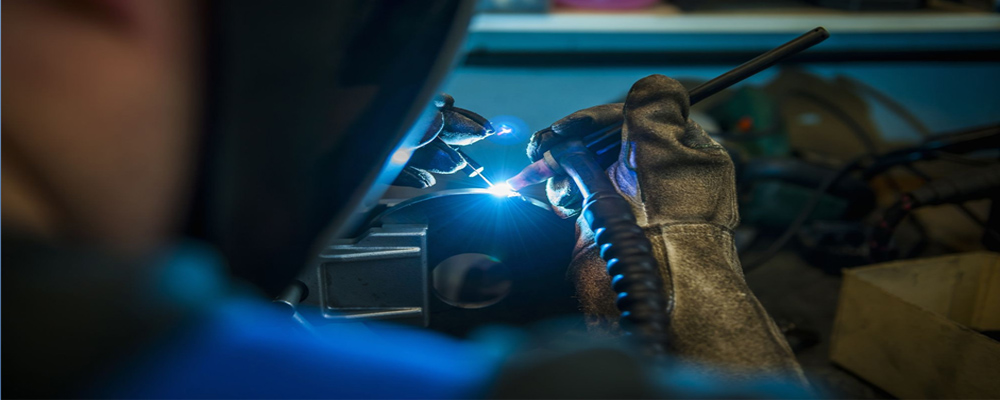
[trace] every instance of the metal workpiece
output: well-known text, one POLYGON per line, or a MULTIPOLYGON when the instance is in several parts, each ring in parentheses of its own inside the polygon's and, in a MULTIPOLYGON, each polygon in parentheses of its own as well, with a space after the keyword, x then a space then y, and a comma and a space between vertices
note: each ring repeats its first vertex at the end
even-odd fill
POLYGON ((360 238, 332 243, 318 257, 317 279, 319 304, 323 318, 330 320, 356 321, 363 320, 392 319, 396 321, 426 326, 428 322, 428 296, 426 246, 427 227, 423 225, 388 225, 372 228, 360 238))
POLYGON ((478 303, 453 301, 454 287, 431 288, 429 328, 461 337, 482 325, 497 324, 521 326, 555 317, 579 317, 579 303, 574 297, 573 284, 566 277, 566 269, 570 262, 574 244, 575 221, 557 217, 547 202, 527 196, 505 197, 484 189, 460 189, 441 191, 400 202, 372 220, 372 226, 390 224, 423 224, 427 226, 427 258, 431 276, 440 268, 450 268, 453 262, 461 260, 469 264, 475 263, 489 268, 473 268, 469 271, 489 278, 499 271, 509 279, 509 286, 494 279, 482 279, 472 274, 462 283, 468 287, 459 291, 478 293, 503 290, 503 298, 478 303))
MULTIPOLYGON (((477 210, 485 212, 494 212, 502 206, 511 207, 511 203, 502 202, 494 192, 484 189, 468 188, 445 190, 431 193, 396 203, 391 207, 372 219, 371 226, 378 226, 382 224, 425 224, 430 221, 443 222, 448 219, 464 218, 468 217, 477 210), (433 206, 442 206, 445 208, 437 208, 433 206)), ((551 208, 546 202, 527 196, 518 195, 510 198, 510 201, 516 201, 528 207, 547 212, 551 212, 551 208)), ((515 209, 522 209, 513 202, 515 209)))
POLYGON ((323 324, 380 320, 424 325, 434 330, 460 336, 486 324, 524 325, 554 317, 577 315, 579 306, 566 273, 574 243, 574 222, 557 217, 546 202, 526 196, 501 196, 484 189, 443 190, 395 203, 369 220, 367 231, 354 239, 342 239, 331 243, 300 278, 309 288, 310 294, 299 308, 319 330, 323 324), (432 278, 438 278, 438 285, 432 285, 432 278))

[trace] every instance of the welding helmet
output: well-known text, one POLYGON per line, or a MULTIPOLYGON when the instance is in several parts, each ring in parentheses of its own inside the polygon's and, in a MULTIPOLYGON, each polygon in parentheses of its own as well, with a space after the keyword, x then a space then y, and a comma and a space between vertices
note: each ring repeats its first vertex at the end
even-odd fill
POLYGON ((421 128, 438 84, 451 66, 468 24, 473 6, 471 1, 451 0, 343 1, 313 0, 289 2, 258 0, 221 0, 208 5, 207 22, 206 130, 188 234, 211 243, 223 253, 233 273, 273 295, 289 283, 324 242, 358 228, 358 209, 377 200, 400 171, 426 130, 421 128))

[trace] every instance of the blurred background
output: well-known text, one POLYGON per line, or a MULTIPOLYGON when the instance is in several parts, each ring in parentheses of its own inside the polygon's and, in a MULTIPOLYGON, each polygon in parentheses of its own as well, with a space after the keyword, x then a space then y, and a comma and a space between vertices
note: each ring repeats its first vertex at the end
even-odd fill
MULTIPOLYGON (((526 166, 525 146, 530 134, 579 109, 623 100, 632 83, 649 74, 665 74, 693 87, 820 25, 832 33, 828 41, 695 106, 691 115, 730 150, 737 165, 742 225, 737 234, 748 282, 783 329, 817 387, 839 396, 865 398, 892 396, 865 380, 878 380, 830 363, 830 343, 844 269, 872 262, 866 237, 903 194, 934 180, 998 167, 997 146, 938 153, 930 158, 915 157, 872 170, 882 155, 972 133, 995 130, 1000 120, 1000 4, 991 0, 785 0, 781 1, 663 0, 482 0, 461 57, 442 90, 455 97, 457 106, 474 110, 510 132, 469 147, 464 151, 485 166, 487 177, 500 182, 526 166), (849 174, 819 195, 817 189, 824 180, 858 157, 868 157, 868 170, 849 174), (813 195, 818 196, 812 211, 806 209, 813 195)), ((980 200, 922 208, 904 216, 891 235, 891 249, 881 259, 899 259, 997 248, 997 208, 987 199, 980 200)), ((437 190, 480 186, 481 182, 460 175, 440 176, 437 190)), ((387 197, 406 198, 427 192, 395 187, 387 197)), ((526 191, 543 198, 542 187, 526 191)))
MULTIPOLYGON (((889 147, 917 142, 924 136, 997 122, 1000 103, 1000 15, 995 1, 819 0, 726 1, 722 0, 682 1, 597 0, 573 1, 483 0, 472 23, 462 57, 442 89, 456 98, 458 106, 476 111, 496 123, 512 128, 512 132, 471 147, 465 151, 486 166, 491 178, 504 180, 528 163, 523 150, 531 133, 574 111, 599 104, 622 101, 632 83, 649 74, 663 74, 695 86, 817 26, 824 26, 833 35, 826 42, 758 75, 696 108, 698 120, 712 133, 723 133, 733 127, 703 115, 719 101, 744 87, 763 92, 785 90, 789 86, 834 100, 787 112, 784 95, 766 96, 772 107, 783 111, 779 121, 756 121, 758 131, 762 122, 796 126, 787 129, 839 131, 846 134, 811 133, 791 140, 819 140, 818 147, 841 140, 848 153, 865 147, 847 130, 841 117, 827 115, 828 106, 836 106, 864 125, 875 144, 889 147)), ((459 177, 441 176, 436 190, 477 184, 459 177)), ((408 197, 404 190, 391 193, 396 197, 408 197)))

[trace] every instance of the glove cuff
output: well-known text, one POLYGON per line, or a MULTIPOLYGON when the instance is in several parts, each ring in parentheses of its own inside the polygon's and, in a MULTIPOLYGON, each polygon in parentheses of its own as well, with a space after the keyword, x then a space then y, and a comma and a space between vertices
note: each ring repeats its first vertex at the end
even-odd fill
POLYGON ((662 275, 672 283, 674 308, 671 320, 672 350, 680 357, 705 366, 724 376, 739 380, 744 379, 751 380, 765 372, 790 378, 807 386, 803 373, 782 333, 746 284, 735 246, 732 231, 723 226, 705 223, 661 225, 647 231, 656 252, 659 260, 668 260, 669 265, 662 275))
MULTIPOLYGON (((734 244, 732 231, 724 226, 707 223, 674 223, 643 227, 653 246, 654 255, 660 263, 661 275, 670 291, 673 307, 670 327, 671 351, 675 356, 731 379, 751 380, 766 372, 787 377, 807 386, 802 371, 784 337, 746 284, 734 244)), ((582 309, 586 315, 589 329, 596 333, 616 335, 621 333, 610 280, 587 225, 583 221, 579 227, 581 237, 568 273, 576 285, 582 309)))

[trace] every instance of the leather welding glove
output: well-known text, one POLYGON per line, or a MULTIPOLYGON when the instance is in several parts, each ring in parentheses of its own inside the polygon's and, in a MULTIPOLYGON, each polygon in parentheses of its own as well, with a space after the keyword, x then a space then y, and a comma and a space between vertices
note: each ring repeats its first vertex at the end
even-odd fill
MULTIPOLYGON (((664 280, 674 289, 667 293, 674 305, 669 329, 670 347, 674 356, 730 378, 751 380, 763 373, 778 374, 806 385, 801 369, 784 337, 746 284, 734 244, 732 231, 738 223, 738 217, 733 163, 724 148, 708 136, 702 128, 688 118, 689 101, 686 89, 677 81, 661 75, 653 75, 635 82, 623 104, 603 105, 579 111, 534 134, 527 150, 533 162, 555 144, 568 137, 582 136, 623 120, 622 151, 607 170, 619 193, 630 203, 640 225, 652 243, 664 280)), ((592 332, 620 333, 614 293, 608 273, 587 223, 581 219, 578 223, 578 241, 569 271, 592 332)), ((567 177, 549 179, 547 189, 550 200, 565 216, 579 213, 579 192, 567 177)))
POLYGON ((435 105, 438 111, 433 123, 428 128, 418 147, 400 175, 395 180, 394 185, 426 188, 434 185, 436 181, 432 173, 445 174, 455 173, 466 166, 466 161, 451 147, 470 145, 493 134, 493 128, 485 118, 471 111, 454 106, 454 98, 446 94, 441 94, 435 98, 435 105))

